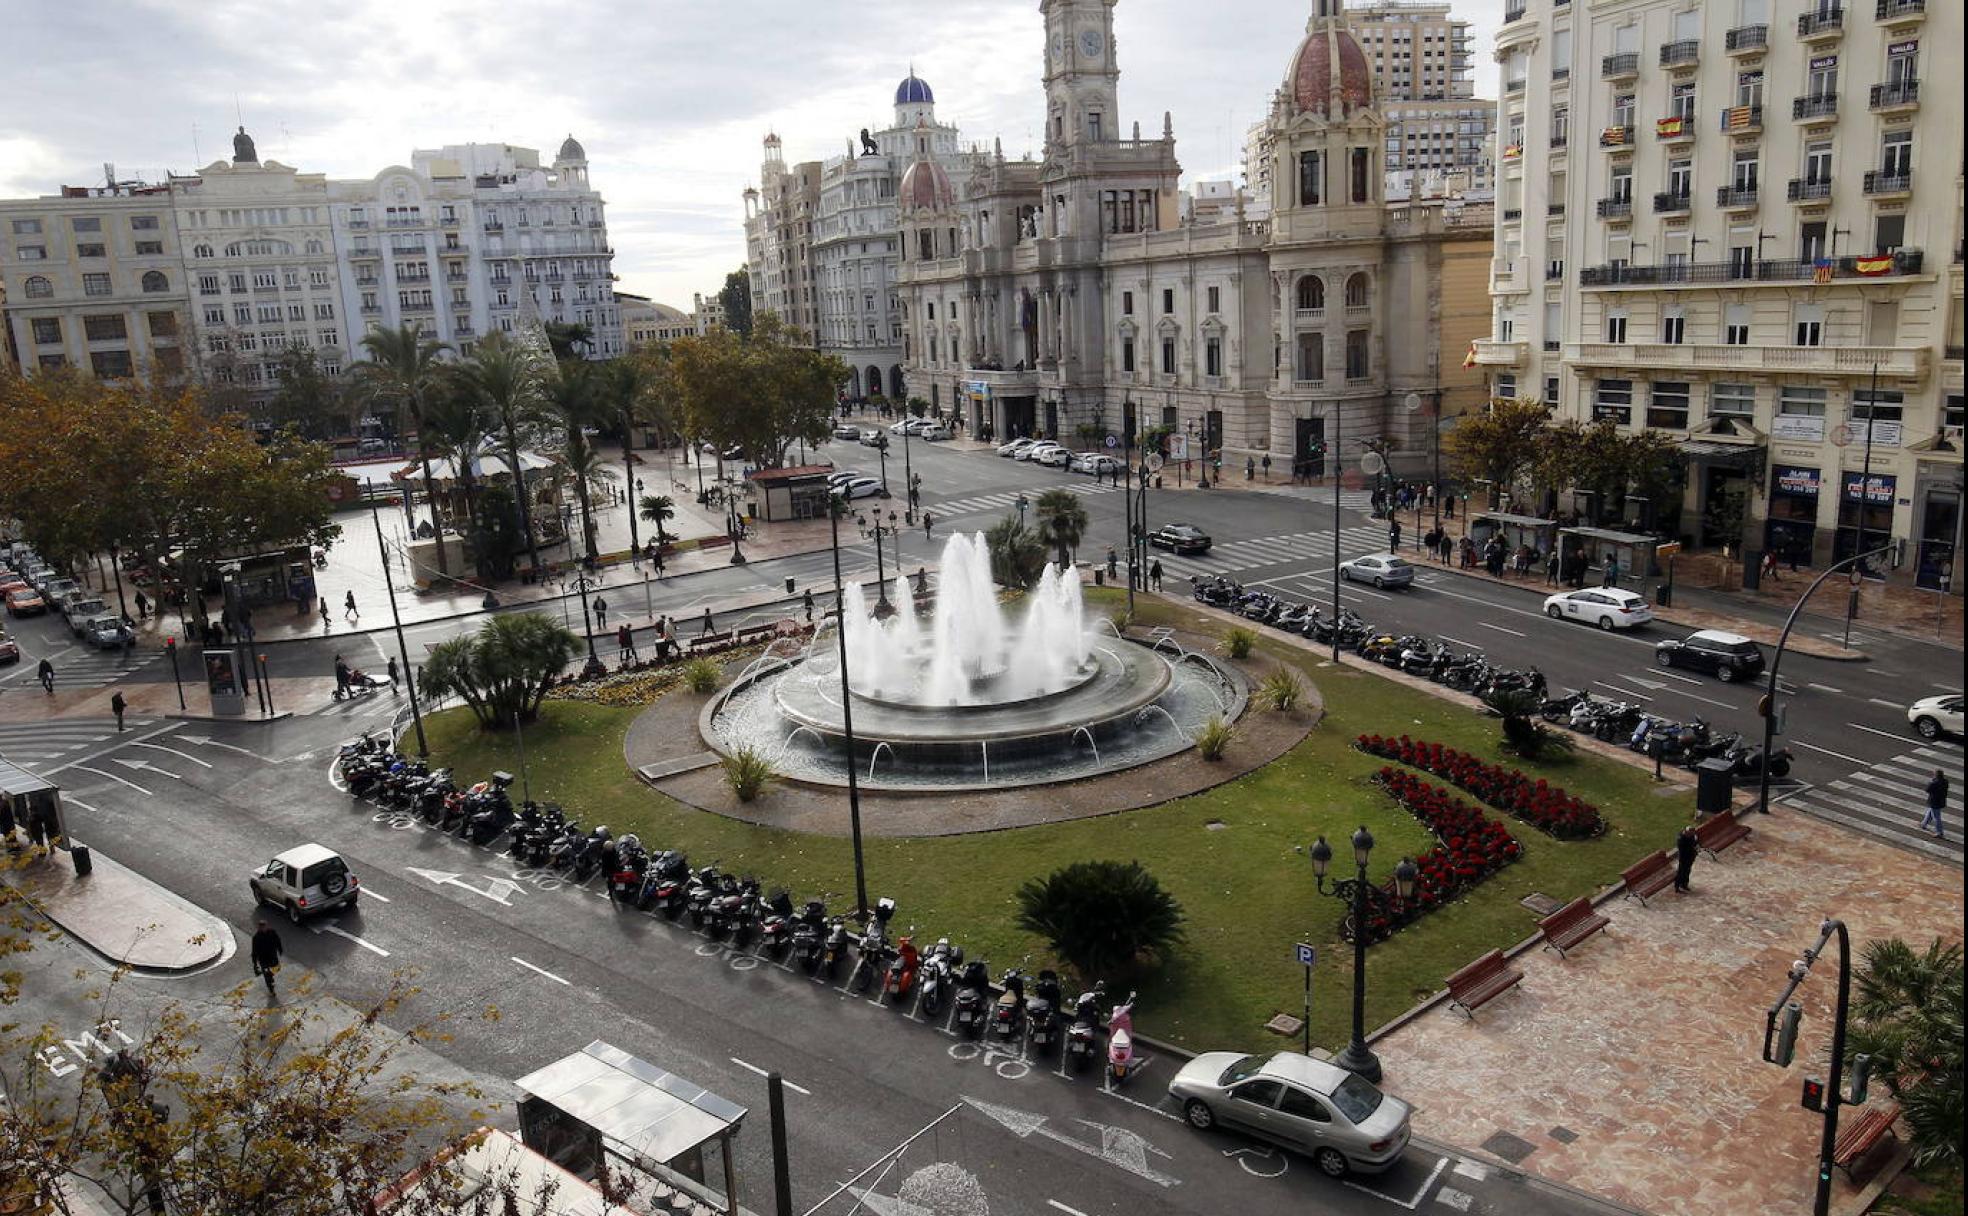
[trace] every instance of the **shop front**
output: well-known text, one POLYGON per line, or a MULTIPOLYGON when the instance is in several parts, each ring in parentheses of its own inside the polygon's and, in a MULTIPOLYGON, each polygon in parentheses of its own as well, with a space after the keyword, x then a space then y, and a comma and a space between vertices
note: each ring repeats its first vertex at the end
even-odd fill
MULTIPOLYGON (((1873 473, 1869 478, 1862 471, 1846 471, 1842 475, 1832 559, 1834 563, 1886 544, 1891 540, 1898 478, 1890 474, 1873 473)), ((1883 563, 1870 563, 1875 570, 1883 569, 1883 563)))
POLYGON ((1766 549, 1792 568, 1813 565, 1822 477, 1820 469, 1780 464, 1772 467, 1765 541, 1766 549))
POLYGON ((1923 460, 1918 467, 1913 503, 1913 547, 1911 555, 1916 585, 1924 589, 1948 592, 1955 591, 1954 569, 1962 542, 1963 469, 1962 464, 1923 460))

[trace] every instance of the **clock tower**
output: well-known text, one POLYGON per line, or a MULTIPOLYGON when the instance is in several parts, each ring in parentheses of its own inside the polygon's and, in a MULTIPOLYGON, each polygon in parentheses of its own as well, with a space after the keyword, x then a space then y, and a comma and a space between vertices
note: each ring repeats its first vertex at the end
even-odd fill
POLYGON ((1118 96, 1119 71, 1113 36, 1113 10, 1116 0, 1040 0, 1046 28, 1044 83, 1047 97, 1046 148, 1048 155, 1071 148, 1112 141, 1119 137, 1118 96))

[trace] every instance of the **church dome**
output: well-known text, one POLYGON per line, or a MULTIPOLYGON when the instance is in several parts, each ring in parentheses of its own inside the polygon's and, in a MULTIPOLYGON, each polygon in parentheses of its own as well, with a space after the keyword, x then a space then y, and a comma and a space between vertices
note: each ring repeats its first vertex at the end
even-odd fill
POLYGON ((1344 26, 1322 26, 1309 33, 1294 57, 1287 81, 1295 109, 1337 118, 1352 110, 1371 106, 1373 102, 1372 74, 1363 50, 1344 26), (1341 112, 1337 114, 1328 113, 1336 85, 1341 112))
POLYGON ((899 202, 903 212, 945 210, 955 205, 955 191, 947 172, 933 160, 919 160, 906 171, 900 183, 899 202))
POLYGON ((561 146, 557 158, 562 161, 583 161, 587 160, 584 148, 570 133, 561 146))
POLYGON ((912 72, 899 84, 895 94, 894 105, 927 104, 934 104, 934 96, 930 86, 912 72))

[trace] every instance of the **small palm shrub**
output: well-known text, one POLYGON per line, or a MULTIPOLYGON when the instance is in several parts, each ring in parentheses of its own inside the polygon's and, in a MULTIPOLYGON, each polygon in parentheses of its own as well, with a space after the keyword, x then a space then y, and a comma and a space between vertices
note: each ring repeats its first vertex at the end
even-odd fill
POLYGON ((1250 655, 1258 639, 1257 633, 1250 628, 1239 626, 1230 629, 1222 637, 1220 647, 1227 656, 1235 660, 1244 660, 1250 655))
POLYGON ((1202 758, 1207 761, 1217 761, 1222 759, 1229 745, 1235 737, 1235 728, 1220 716, 1212 716, 1199 730, 1194 743, 1202 758))
POLYGON ((1294 669, 1286 667, 1274 671, 1261 682, 1257 694, 1258 702, 1266 708, 1276 712, 1291 712, 1304 697, 1304 685, 1294 669))
POLYGON ((715 691, 722 684, 723 673, 718 664, 707 658, 698 658, 686 665, 683 674, 684 684, 694 693, 704 695, 715 691))
POLYGON ((1083 978, 1132 966, 1149 957, 1164 957, 1184 936, 1182 907, 1140 863, 1099 860, 1074 862, 1042 878, 1028 881, 1017 891, 1018 927, 1046 939, 1054 954, 1074 968, 1083 978))
POLYGON ((749 803, 763 793, 777 775, 764 755, 750 747, 741 747, 723 759, 722 764, 725 783, 739 801, 749 803))

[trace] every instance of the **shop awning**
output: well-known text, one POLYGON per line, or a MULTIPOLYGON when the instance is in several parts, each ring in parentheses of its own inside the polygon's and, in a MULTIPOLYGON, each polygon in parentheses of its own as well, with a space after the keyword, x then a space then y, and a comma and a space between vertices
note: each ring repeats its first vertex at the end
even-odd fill
POLYGON ((1477 512, 1470 517, 1472 525, 1488 521, 1507 527, 1542 528, 1556 528, 1557 521, 1539 517, 1499 512, 1477 512))
POLYGON ((1762 445, 1723 442, 1703 439, 1688 439, 1681 442, 1680 451, 1688 460, 1715 466, 1748 470, 1754 468, 1762 460, 1762 445))
POLYGON ((582 1050, 516 1081, 520 1090, 553 1106, 630 1152, 663 1164, 675 1161, 702 1145, 734 1133, 748 1111, 688 1080, 597 1040, 582 1050))

